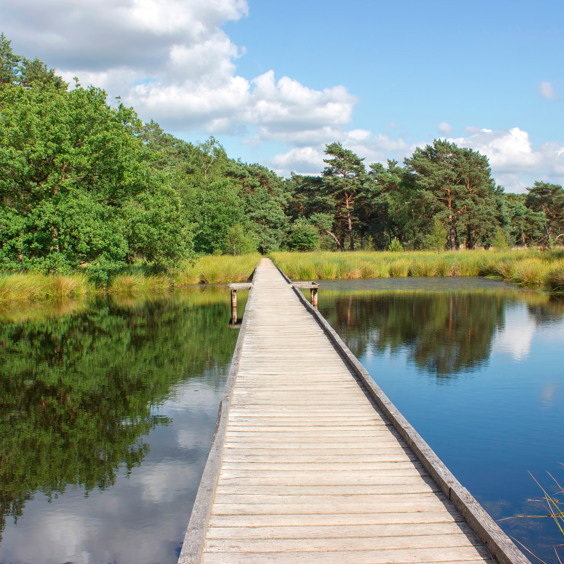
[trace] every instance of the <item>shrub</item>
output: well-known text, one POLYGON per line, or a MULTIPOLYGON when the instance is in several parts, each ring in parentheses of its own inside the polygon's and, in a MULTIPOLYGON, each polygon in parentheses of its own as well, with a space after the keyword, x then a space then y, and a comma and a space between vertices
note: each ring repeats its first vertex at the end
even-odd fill
POLYGON ((391 252, 402 252, 404 251, 403 247, 401 243, 397 238, 398 237, 394 237, 391 242, 388 249, 391 252))
POLYGON ((289 242, 291 249, 299 251, 310 251, 316 249, 319 245, 319 234, 318 230, 315 226, 303 221, 297 220, 292 226, 289 242))

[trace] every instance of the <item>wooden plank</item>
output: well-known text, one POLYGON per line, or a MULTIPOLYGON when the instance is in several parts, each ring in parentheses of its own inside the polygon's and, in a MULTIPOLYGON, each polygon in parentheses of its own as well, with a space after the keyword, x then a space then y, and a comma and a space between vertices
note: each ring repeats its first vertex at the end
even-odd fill
POLYGON ((234 564, 247 563, 281 562, 291 564, 298 563, 337 564, 395 564, 434 563, 493 562, 484 551, 472 546, 466 547, 431 549, 376 550, 358 551, 326 551, 313 553, 308 551, 302 552, 235 553, 220 552, 212 553, 205 552, 202 556, 202 563, 234 564))
MULTIPOLYGON (((389 550, 412 549, 415 542, 418 550, 425 549, 449 549, 461 547, 476 547, 475 540, 470 540, 467 534, 461 533, 456 534, 451 533, 443 535, 420 535, 416 538, 403 536, 342 537, 284 538, 267 539, 259 538, 229 538, 225 539, 217 538, 208 538, 205 547, 205 552, 259 552, 263 553, 274 552, 283 552, 290 553, 296 551, 320 552, 333 551, 389 550)), ((475 556, 479 556, 479 551, 475 550, 475 556)))
MULTIPOLYGON (((221 539, 274 539, 343 538, 404 537, 414 537, 424 535, 444 535, 464 533, 471 536, 473 532, 467 525, 452 521, 450 522, 413 523, 354 524, 350 525, 341 524, 337 525, 290 525, 245 527, 237 526, 232 526, 210 523, 208 538, 221 539)), ((410 539, 414 544, 418 539, 410 539)))
MULTIPOLYGON (((316 483, 312 485, 298 484, 300 485, 285 485, 284 489, 285 495, 323 494, 326 495, 356 495, 395 494, 436 492, 440 491, 437 485, 433 482, 426 482, 418 480, 414 483, 388 484, 339 484, 325 485, 316 483)), ((219 494, 231 494, 250 493, 276 495, 280 493, 280 484, 258 484, 246 485, 233 482, 220 484, 216 491, 219 494)))
POLYGON ((347 514, 341 513, 306 515, 295 514, 275 515, 210 515, 209 530, 214 527, 238 527, 249 528, 272 527, 298 527, 303 526, 324 527, 329 526, 344 527, 349 526, 353 527, 358 525, 365 526, 388 525, 402 524, 412 526, 418 524, 443 523, 456 523, 463 529, 465 525, 464 521, 460 514, 456 512, 449 513, 441 510, 436 512, 429 511, 423 512, 379 513, 363 513, 347 514))

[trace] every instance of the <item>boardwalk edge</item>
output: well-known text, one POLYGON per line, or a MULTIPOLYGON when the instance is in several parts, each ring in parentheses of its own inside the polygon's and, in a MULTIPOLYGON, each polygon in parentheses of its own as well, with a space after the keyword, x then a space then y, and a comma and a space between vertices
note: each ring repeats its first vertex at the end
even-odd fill
MULTIPOLYGON (((319 324, 341 354, 347 361, 378 406, 388 418, 398 432, 407 443, 444 493, 460 512, 495 559, 502 564, 531 564, 530 560, 526 557, 466 488, 465 489, 419 434, 410 424, 381 389, 320 312, 313 307, 298 288, 292 287, 294 292, 319 324)), ((282 270, 277 267, 286 281, 292 283, 282 270)))

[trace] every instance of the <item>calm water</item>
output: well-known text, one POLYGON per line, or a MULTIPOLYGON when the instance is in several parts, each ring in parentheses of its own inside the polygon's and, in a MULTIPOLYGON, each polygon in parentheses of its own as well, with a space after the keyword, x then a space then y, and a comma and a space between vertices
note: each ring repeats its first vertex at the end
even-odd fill
MULTIPOLYGON (((497 520, 519 514, 532 515, 546 514, 546 507, 537 501, 542 493, 528 472, 551 490, 549 471, 564 486, 564 302, 533 292, 513 291, 502 285, 485 280, 429 280, 364 281, 344 283, 323 282, 319 308, 384 391, 458 478, 497 520)), ((513 519, 499 523, 506 531, 548 562, 557 562, 552 546, 564 543, 564 539, 551 519, 513 519)))
POLYGON ((1 524, 0 563, 176 563, 213 433, 217 411, 237 333, 229 328, 229 292, 216 289, 181 294, 172 300, 144 304, 114 305, 104 301, 81 313, 48 319, 39 311, 38 319, 16 323, 3 319, 0 323, 0 482, 1 524))
MULTIPOLYGON (((212 435, 227 370, 238 333, 229 328, 229 293, 214 288, 177 295, 173 299, 146 304, 103 302, 71 312, 25 312, 0 318, 0 455, 1 563, 107 563, 164 564, 176 562, 212 435)), ((528 470, 548 486, 547 470, 564 481, 564 442, 561 437, 564 420, 564 304, 534 292, 517 292, 485 280, 406 280, 323 282, 319 308, 348 343, 387 394, 460 479, 496 519, 521 513, 535 514, 542 510, 527 499, 540 497, 528 470)), ((548 561, 556 561, 549 547, 563 541, 549 520, 504 520, 503 527, 548 561)))

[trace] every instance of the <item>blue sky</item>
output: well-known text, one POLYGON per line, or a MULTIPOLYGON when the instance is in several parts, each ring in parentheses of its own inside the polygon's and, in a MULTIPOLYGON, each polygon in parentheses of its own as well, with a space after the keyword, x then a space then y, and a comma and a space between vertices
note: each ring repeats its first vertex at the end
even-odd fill
POLYGON ((76 74, 84 85, 91 82, 136 108, 143 120, 156 119, 167 131, 195 143, 213 134, 234 158, 265 164, 281 173, 319 173, 323 167, 324 145, 338 140, 371 162, 392 158, 401 161, 416 148, 443 136, 488 155, 495 180, 509 191, 521 192, 536 179, 564 184, 564 31, 564 3, 560 1, 452 0, 383 2, 378 0, 311 0, 275 2, 264 0, 88 0, 71 3, 66 0, 20 0, 17 5, 0 2, 0 28, 12 41, 15 52, 39 57, 69 79, 76 74))

